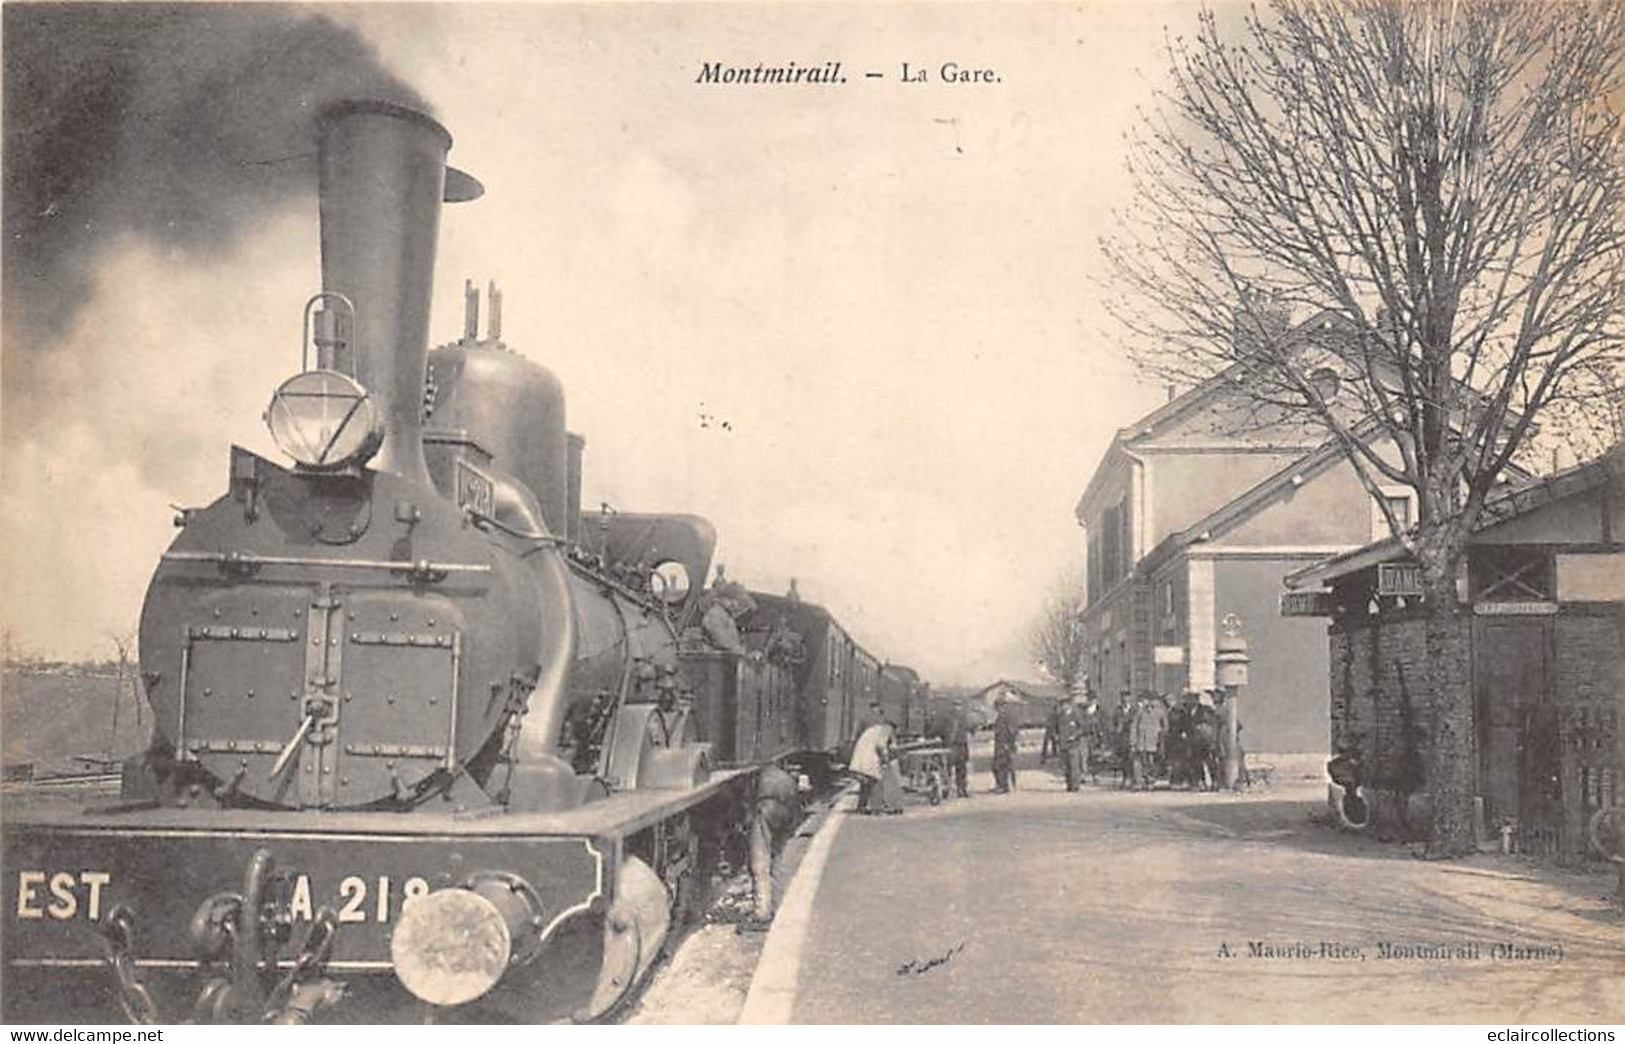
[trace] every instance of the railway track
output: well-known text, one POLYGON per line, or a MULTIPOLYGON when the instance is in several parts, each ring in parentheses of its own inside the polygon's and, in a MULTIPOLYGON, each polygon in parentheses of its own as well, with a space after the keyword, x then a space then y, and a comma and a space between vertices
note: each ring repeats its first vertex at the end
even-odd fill
MULTIPOLYGON (((600 1021, 611 1024, 720 1021, 732 1023, 738 1011, 691 1010, 680 996, 689 989, 680 969, 682 948, 703 931, 733 928, 731 943, 708 942, 708 946, 725 945, 738 952, 717 963, 745 967, 752 973, 766 932, 744 930, 752 911, 753 891, 747 864, 736 866, 724 863, 712 884, 706 908, 701 917, 682 927, 650 975, 615 1009, 600 1021)), ((831 776, 828 785, 802 794, 802 813, 775 859, 774 886, 776 900, 782 898, 795 875, 806 850, 839 799, 851 789, 851 783, 843 776, 831 776)), ((735 1007, 743 1006, 744 996, 741 991, 735 1007)), ((748 974, 743 987, 748 989, 748 974)))
POLYGON ((41 791, 81 791, 89 793, 101 790, 117 793, 122 774, 113 772, 78 774, 0 782, 0 794, 41 791))

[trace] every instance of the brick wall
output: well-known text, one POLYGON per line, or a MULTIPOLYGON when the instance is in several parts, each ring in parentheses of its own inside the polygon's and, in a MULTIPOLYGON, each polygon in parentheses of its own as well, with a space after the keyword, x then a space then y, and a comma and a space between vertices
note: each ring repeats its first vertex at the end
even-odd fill
POLYGON ((1564 702, 1589 702, 1618 703, 1621 691, 1621 647, 1619 625, 1613 617, 1564 614, 1557 621, 1556 662, 1556 690, 1564 702))
POLYGON ((1422 741, 1421 728, 1426 699, 1418 684, 1425 661, 1425 624, 1421 619, 1380 621, 1371 618, 1332 631, 1331 654, 1332 737, 1335 750, 1359 750, 1372 784, 1387 789, 1406 789, 1421 782, 1414 760, 1422 741))
MULTIPOLYGON (((1416 838, 1425 832, 1425 817, 1417 812, 1425 781, 1428 728, 1433 701, 1426 685, 1425 619, 1400 617, 1363 617, 1334 624, 1329 635, 1332 736, 1335 751, 1358 750, 1364 762, 1367 794, 1379 832, 1416 838)), ((1584 855, 1584 825, 1592 809, 1618 801, 1622 779, 1618 729, 1625 714, 1621 660, 1625 654, 1620 625, 1613 616, 1565 612, 1552 619, 1551 661, 1546 690, 1538 700, 1557 707, 1563 728, 1563 832, 1560 856, 1584 855)), ((1451 672, 1465 697, 1472 684, 1471 617, 1462 616, 1461 660, 1451 672)))
MULTIPOLYGON (((1427 824, 1416 797, 1424 790, 1428 735, 1433 703, 1427 684, 1426 622, 1423 617, 1364 617, 1334 625, 1330 632, 1330 674, 1333 751, 1358 751, 1364 762, 1366 783, 1380 833, 1414 838, 1427 824)), ((1472 680, 1467 660, 1470 617, 1463 617, 1462 661, 1453 672, 1464 698, 1472 680)))
POLYGON ((1625 658, 1625 637, 1616 616, 1562 615, 1556 621, 1555 661, 1553 665, 1554 686, 1562 703, 1564 854, 1571 857, 1588 855, 1587 825, 1595 810, 1621 802, 1622 762, 1619 731, 1625 708, 1621 661, 1625 658))

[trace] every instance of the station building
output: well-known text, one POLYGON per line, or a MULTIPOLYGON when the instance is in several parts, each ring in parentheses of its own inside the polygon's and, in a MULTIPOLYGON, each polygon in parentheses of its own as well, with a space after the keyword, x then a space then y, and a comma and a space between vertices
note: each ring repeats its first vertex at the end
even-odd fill
MULTIPOLYGON (((1625 758, 1625 666, 1625 446, 1598 460, 1492 496, 1471 541, 1457 588, 1467 608, 1458 618, 1466 658, 1454 673, 1462 689, 1453 698, 1473 700, 1478 781, 1486 832, 1492 836, 1504 828, 1519 851, 1569 860, 1588 856, 1587 826, 1594 812, 1617 804, 1625 758)), ((1425 791, 1430 708, 1436 703, 1425 676, 1426 624, 1418 566, 1391 536, 1287 574, 1281 609, 1291 624, 1329 618, 1329 691, 1333 750, 1360 759, 1362 817, 1390 836, 1425 837, 1428 821, 1425 791)))
MULTIPOLYGON (((1086 601, 1078 620, 1089 638, 1089 676, 1108 707, 1122 690, 1168 693, 1215 687, 1214 643, 1227 616, 1239 618, 1252 651, 1251 678, 1241 707, 1244 747, 1251 753, 1320 753, 1328 751, 1328 678, 1323 629, 1317 621, 1282 617, 1278 608, 1282 577, 1311 563, 1363 546, 1388 531, 1380 508, 1324 432, 1260 409, 1227 373, 1188 390, 1116 433, 1075 507, 1086 540, 1086 601)), ((1406 487, 1381 488, 1402 517, 1414 517, 1414 493, 1406 487)), ((1292 331, 1309 336, 1331 325, 1318 317, 1292 331)))

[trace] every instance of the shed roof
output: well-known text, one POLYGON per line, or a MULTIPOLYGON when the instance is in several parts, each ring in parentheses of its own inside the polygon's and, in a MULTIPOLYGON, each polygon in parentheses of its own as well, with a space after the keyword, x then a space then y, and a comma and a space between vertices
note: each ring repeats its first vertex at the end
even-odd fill
POLYGON ((1025 700, 1057 700, 1063 698, 1066 694, 1062 687, 1048 683, 1029 681, 1019 681, 1007 679, 1001 679, 985 686, 976 693, 976 698, 985 698, 987 694, 997 689, 1005 688, 1014 690, 1025 700))
MULTIPOLYGON (((1475 533, 1527 514, 1565 498, 1604 486, 1616 476, 1625 475, 1625 443, 1620 443, 1603 456, 1559 472, 1542 480, 1514 486, 1491 494, 1474 528, 1475 533)), ((1410 554, 1398 538, 1389 537, 1322 560, 1286 575, 1283 579, 1289 589, 1299 590, 1314 585, 1323 585, 1382 563, 1406 559, 1410 554)))

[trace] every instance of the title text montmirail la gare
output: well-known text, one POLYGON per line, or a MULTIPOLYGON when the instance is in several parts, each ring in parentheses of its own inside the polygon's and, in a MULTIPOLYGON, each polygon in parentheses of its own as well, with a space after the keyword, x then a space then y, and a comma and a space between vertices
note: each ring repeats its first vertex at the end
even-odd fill
POLYGON ((799 84, 825 86, 846 83, 846 78, 841 74, 842 62, 833 61, 807 66, 792 61, 781 65, 730 65, 719 62, 703 62, 695 83, 742 84, 748 85, 771 84, 799 84))

